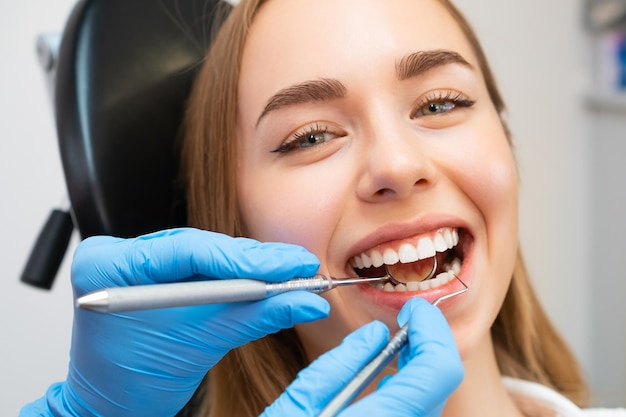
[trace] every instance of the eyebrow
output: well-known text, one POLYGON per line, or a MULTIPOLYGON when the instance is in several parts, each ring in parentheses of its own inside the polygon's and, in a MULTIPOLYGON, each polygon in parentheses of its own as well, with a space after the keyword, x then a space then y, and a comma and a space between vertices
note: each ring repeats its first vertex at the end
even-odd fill
MULTIPOLYGON (((270 98, 258 119, 256 125, 270 112, 292 105, 331 100, 347 97, 347 88, 339 80, 323 78, 322 79, 306 81, 280 90, 270 98)), ((421 51, 413 53, 401 58, 396 64, 396 76, 401 81, 418 76, 434 68, 451 64, 459 64, 469 68, 473 68, 459 53, 446 50, 433 50, 431 51, 421 51)))
POLYGON ((257 121, 257 126, 262 118, 272 111, 291 105, 322 101, 326 101, 345 97, 347 93, 346 87, 339 80, 323 78, 325 79, 313 80, 304 82, 283 89, 271 97, 257 121))
POLYGON ((437 67, 452 64, 459 64, 471 69, 472 67, 459 53, 446 50, 434 50, 430 51, 421 51, 413 53, 402 58, 396 63, 396 74, 398 79, 402 81, 422 74, 437 67))

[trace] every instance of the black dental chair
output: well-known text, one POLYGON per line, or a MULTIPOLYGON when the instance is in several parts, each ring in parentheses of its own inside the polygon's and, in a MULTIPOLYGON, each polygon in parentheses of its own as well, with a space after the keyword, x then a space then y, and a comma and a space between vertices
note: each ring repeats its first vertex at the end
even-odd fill
POLYGON ((81 0, 76 4, 63 32, 58 50, 38 44, 40 60, 51 77, 59 148, 71 208, 67 210, 54 209, 37 240, 21 277, 22 282, 44 289, 50 289, 75 227, 82 238, 102 234, 127 237, 185 224, 185 205, 183 191, 178 175, 180 127, 187 95, 210 41, 211 32, 231 7, 222 0, 81 0))
MULTIPOLYGON (((182 184, 179 179, 179 137, 186 99, 196 73, 201 64, 215 26, 219 25, 231 6, 221 0, 81 0, 76 4, 63 32, 58 50, 54 44, 39 43, 38 48, 39 59, 48 75, 53 96, 58 141, 70 205, 69 210, 53 209, 36 242, 21 276, 21 281, 43 289, 51 288, 74 229, 78 229, 81 238, 101 234, 130 237, 161 229, 185 225, 185 204, 182 184)), ((177 416, 192 416, 197 400, 193 399, 177 416)))

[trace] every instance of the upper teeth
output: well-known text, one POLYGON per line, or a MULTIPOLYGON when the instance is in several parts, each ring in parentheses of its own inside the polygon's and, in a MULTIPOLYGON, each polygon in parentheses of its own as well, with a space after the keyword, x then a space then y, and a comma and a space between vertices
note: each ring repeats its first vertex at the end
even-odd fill
POLYGON ((399 262, 404 263, 409 263, 435 256, 437 252, 443 252, 454 247, 458 244, 459 240, 458 230, 450 228, 441 228, 433 236, 421 237, 416 244, 406 243, 401 244, 397 251, 391 248, 387 248, 382 251, 378 249, 374 249, 353 257, 351 263, 353 267, 359 268, 379 267, 383 265, 392 265, 399 262))

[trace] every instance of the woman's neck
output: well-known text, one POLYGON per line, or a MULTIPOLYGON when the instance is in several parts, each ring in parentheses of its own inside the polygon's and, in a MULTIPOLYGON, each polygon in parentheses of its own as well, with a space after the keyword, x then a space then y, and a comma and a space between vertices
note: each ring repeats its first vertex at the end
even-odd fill
POLYGON ((504 387, 496 360, 491 338, 487 336, 483 340, 477 350, 473 352, 470 358, 464 360, 465 372, 465 378, 457 390, 450 396, 442 413, 442 417, 454 417, 458 416, 471 417, 524 417, 504 387))

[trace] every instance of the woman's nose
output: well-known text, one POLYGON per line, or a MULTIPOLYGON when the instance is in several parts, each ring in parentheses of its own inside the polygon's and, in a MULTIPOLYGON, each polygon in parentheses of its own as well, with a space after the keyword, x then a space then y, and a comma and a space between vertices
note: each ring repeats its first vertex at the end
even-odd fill
POLYGON ((400 199, 405 198, 416 192, 430 187, 436 181, 436 172, 435 163, 422 137, 410 127, 403 129, 396 130, 392 133, 388 131, 385 135, 378 133, 370 138, 364 160, 363 170, 357 186, 357 195, 365 201, 378 202, 390 199, 400 199))

